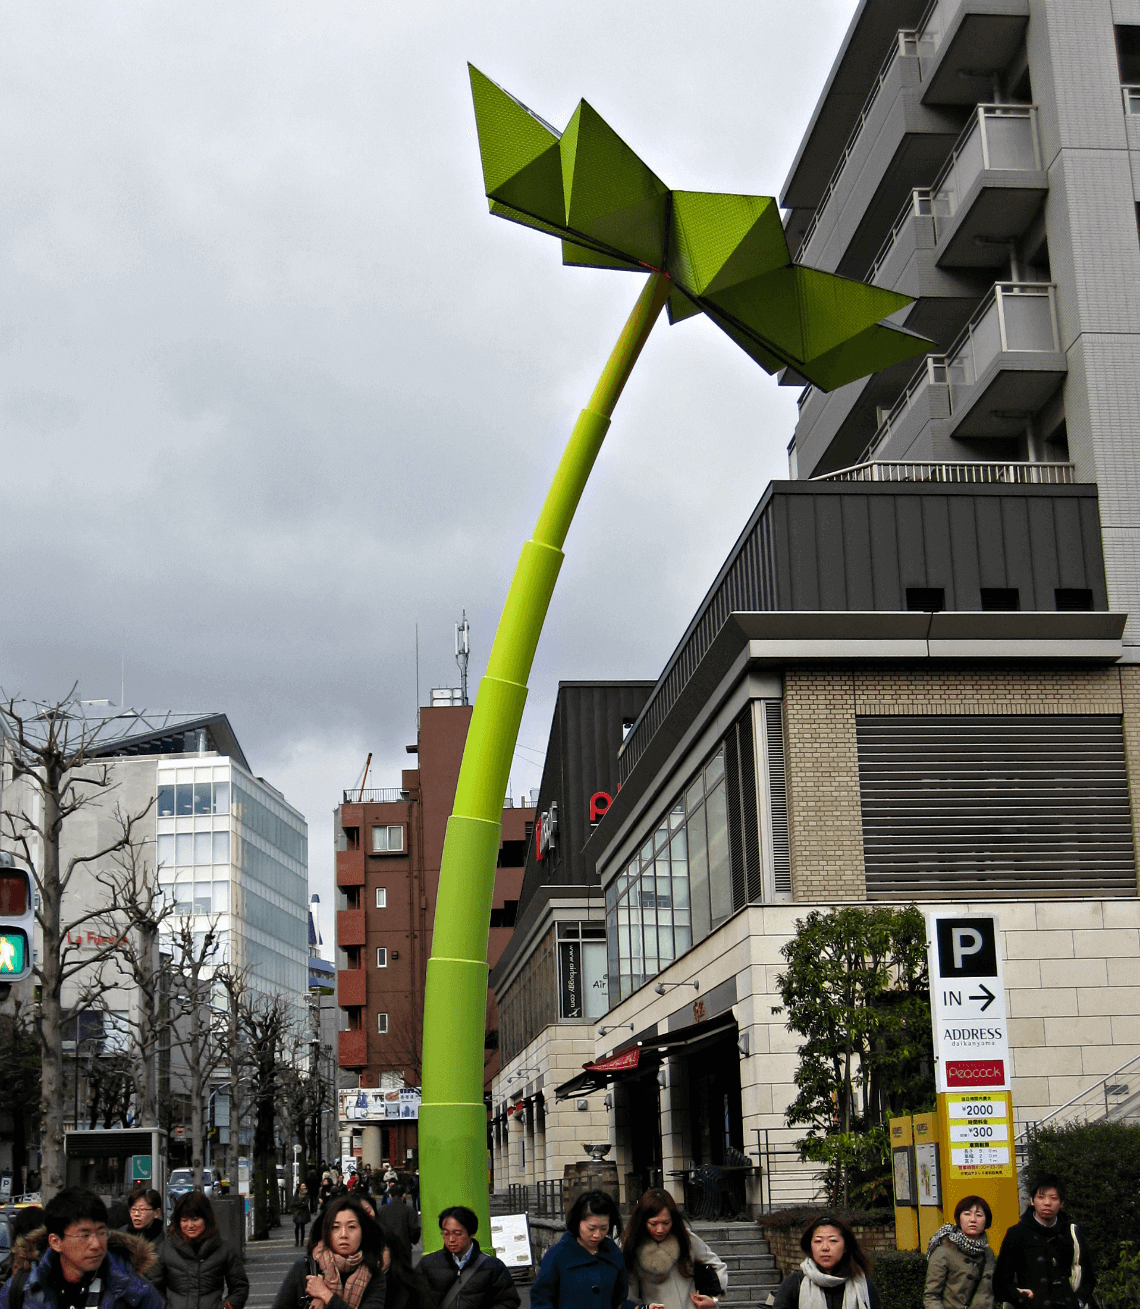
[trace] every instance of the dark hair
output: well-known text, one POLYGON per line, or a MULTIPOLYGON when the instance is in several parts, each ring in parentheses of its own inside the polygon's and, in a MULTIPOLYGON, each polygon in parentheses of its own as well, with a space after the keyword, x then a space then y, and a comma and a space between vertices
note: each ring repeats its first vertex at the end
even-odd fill
POLYGON ((78 1222, 87 1221, 107 1225, 108 1213, 103 1201, 94 1193, 82 1187, 68 1187, 55 1195, 44 1208, 43 1221, 49 1235, 64 1236, 68 1227, 78 1222))
POLYGON ((16 1239, 29 1233, 44 1225, 44 1211, 42 1207, 37 1205, 31 1205, 24 1208, 18 1209, 10 1222, 10 1232, 13 1243, 16 1239))
POLYGON ((141 1201, 145 1201, 150 1207, 162 1211, 162 1197, 156 1189, 140 1189, 129 1196, 127 1202, 129 1210, 141 1201))
POLYGON ((966 1211, 976 1206, 982 1210, 985 1216, 985 1228, 989 1228, 992 1222, 992 1211, 990 1206, 983 1197, 976 1195, 969 1195, 959 1200, 954 1211, 954 1223, 960 1226, 960 1216, 966 1211))
POLYGON ((693 1274, 691 1247, 685 1223, 672 1195, 667 1190, 651 1188, 643 1193, 631 1212, 622 1240, 622 1247, 626 1268, 631 1271, 635 1269, 637 1252, 646 1238, 648 1221, 663 1210, 668 1212, 672 1222, 671 1235, 678 1241, 679 1253, 677 1266, 682 1278, 690 1278, 693 1274))
POLYGON ((567 1216, 566 1228, 573 1236, 578 1237, 580 1225, 587 1216, 605 1216, 609 1218, 609 1231, 621 1230, 620 1216, 617 1205, 612 1196, 601 1190, 592 1190, 582 1194, 576 1199, 567 1216))
POLYGON ((479 1222, 477 1215, 470 1209, 464 1206, 456 1205, 444 1209, 439 1215, 438 1224, 441 1231, 445 1220, 452 1219, 461 1225, 470 1237, 474 1237, 478 1230, 479 1222))
POLYGON ((812 1236, 820 1228, 826 1226, 832 1227, 839 1231, 844 1240, 844 1255, 832 1271, 836 1275, 846 1278, 851 1277, 854 1266, 866 1275, 870 1273, 871 1266, 869 1258, 862 1250, 855 1234, 848 1224, 835 1215, 823 1215, 815 1220, 806 1228, 801 1237, 800 1244, 801 1250, 810 1257, 812 1236))
POLYGON ((1042 1173, 1034 1178, 1029 1189, 1030 1200, 1043 1190, 1055 1189, 1061 1202, 1065 1202, 1065 1187, 1060 1177, 1052 1173, 1042 1173))
POLYGON ((312 1227, 307 1248, 308 1253, 312 1254, 317 1244, 323 1242, 328 1246, 336 1216, 344 1210, 350 1210, 357 1216, 361 1229, 361 1252, 364 1263, 373 1274, 381 1270, 382 1264, 381 1257, 384 1241, 380 1230, 375 1220, 362 1205, 359 1198, 349 1193, 330 1200, 318 1216, 312 1227))
POLYGON ((202 1191, 191 1191, 182 1195, 175 1204, 168 1229, 168 1235, 183 1240, 180 1224, 183 1219, 202 1219, 205 1224, 202 1238, 214 1235, 217 1231, 217 1222, 209 1200, 202 1191))
POLYGON ((388 1285, 388 1295, 394 1299, 391 1287, 393 1279, 406 1287, 409 1292, 408 1303, 424 1306, 434 1306, 436 1302, 435 1294, 418 1267, 413 1267, 400 1241, 393 1238, 388 1232, 381 1228, 382 1248, 388 1249, 390 1262, 385 1274, 388 1285))

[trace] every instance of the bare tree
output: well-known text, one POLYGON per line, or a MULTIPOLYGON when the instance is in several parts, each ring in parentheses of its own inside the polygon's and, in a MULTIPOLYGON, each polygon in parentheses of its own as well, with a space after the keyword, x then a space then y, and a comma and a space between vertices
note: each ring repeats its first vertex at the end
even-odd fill
POLYGON ((4 743, 14 782, 25 782, 32 803, 3 813, 1 833, 22 857, 33 878, 39 899, 36 918, 41 934, 41 953, 33 972, 40 985, 40 1006, 35 1022, 41 1048, 41 1117, 42 1187, 46 1198, 64 1187, 66 1178, 64 1135, 64 1033, 83 1011, 96 1007, 112 983, 104 982, 101 964, 119 949, 115 932, 105 936, 92 953, 80 956, 74 945, 84 928, 106 914, 106 905, 80 910, 65 919, 64 899, 77 873, 99 865, 139 841, 139 824, 149 814, 153 799, 139 813, 127 814, 116 804, 113 832, 104 842, 61 861, 61 837, 68 820, 97 800, 105 800, 115 787, 110 766, 98 758, 98 746, 114 719, 90 722, 80 714, 74 687, 66 699, 46 706, 8 698, 0 704, 0 723, 7 733, 4 743), (70 983, 78 990, 68 1006, 61 996, 70 983))
POLYGON ((252 1185, 255 1241, 268 1239, 270 1228, 279 1222, 279 1206, 276 1173, 275 1123, 282 1071, 281 1057, 291 1016, 289 1004, 283 996, 247 991, 240 1002, 239 1013, 251 1075, 251 1095, 255 1116, 253 1139, 253 1172, 252 1185))

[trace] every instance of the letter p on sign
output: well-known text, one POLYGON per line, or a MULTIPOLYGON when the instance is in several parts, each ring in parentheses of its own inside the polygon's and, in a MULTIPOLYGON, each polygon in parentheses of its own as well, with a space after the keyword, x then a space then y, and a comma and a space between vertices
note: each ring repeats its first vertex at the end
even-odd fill
POLYGON ((997 951, 993 918, 938 918, 937 923, 937 944, 939 973, 942 980, 963 977, 993 977, 997 975, 997 951))
POLYGON ((955 971, 962 971, 964 957, 977 954, 983 949, 983 938, 981 932, 972 927, 953 927, 951 933, 953 948, 953 966, 955 971))

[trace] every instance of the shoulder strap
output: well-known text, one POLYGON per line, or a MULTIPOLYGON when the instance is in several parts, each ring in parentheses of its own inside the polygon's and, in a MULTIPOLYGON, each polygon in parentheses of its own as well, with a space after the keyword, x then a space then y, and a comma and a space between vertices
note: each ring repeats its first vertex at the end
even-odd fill
POLYGON ((24 1289, 30 1270, 24 1269, 14 1275, 9 1284, 8 1309, 22 1309, 24 1298, 24 1289))
POLYGON ((451 1309, 460 1292, 471 1279, 474 1272, 484 1261, 487 1257, 481 1250, 476 1257, 471 1258, 455 1282, 449 1289, 441 1301, 438 1309, 451 1309))

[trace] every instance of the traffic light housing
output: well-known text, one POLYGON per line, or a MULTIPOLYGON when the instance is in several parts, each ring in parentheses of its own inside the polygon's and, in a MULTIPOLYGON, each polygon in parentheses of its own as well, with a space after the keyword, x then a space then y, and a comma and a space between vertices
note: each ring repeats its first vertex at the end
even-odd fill
POLYGON ((34 931, 35 918, 32 879, 25 869, 17 865, 8 852, 0 852, 0 984, 8 984, 24 980, 32 973, 33 963, 34 931))

